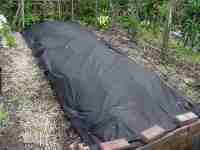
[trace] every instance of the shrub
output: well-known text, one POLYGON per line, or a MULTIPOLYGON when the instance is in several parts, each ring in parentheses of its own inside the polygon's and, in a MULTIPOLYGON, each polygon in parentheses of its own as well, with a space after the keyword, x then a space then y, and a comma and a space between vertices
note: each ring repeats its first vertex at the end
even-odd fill
POLYGON ((4 46, 12 47, 16 46, 16 41, 14 37, 12 35, 10 27, 6 24, 3 24, 3 26, 0 30, 0 36, 4 38, 6 42, 6 45, 4 46))
POLYGON ((118 21, 121 25, 123 28, 127 29, 130 34, 135 37, 140 31, 141 33, 142 28, 141 27, 140 21, 134 16, 120 16, 119 18, 118 16, 118 21))
POLYGON ((110 27, 111 23, 111 18, 108 16, 99 16, 97 19, 97 24, 100 29, 106 29, 110 27))

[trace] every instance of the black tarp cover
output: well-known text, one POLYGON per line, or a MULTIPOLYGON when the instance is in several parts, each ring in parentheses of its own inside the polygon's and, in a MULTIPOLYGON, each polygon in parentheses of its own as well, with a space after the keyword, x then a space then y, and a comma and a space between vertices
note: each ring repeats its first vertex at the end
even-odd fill
POLYGON ((136 141, 141 139, 140 134, 143 130, 147 129, 155 125, 158 125, 165 129, 171 131, 178 127, 174 119, 175 116, 190 111, 189 105, 185 99, 163 83, 156 74, 145 69, 141 66, 128 59, 128 57, 122 55, 107 46, 103 41, 97 40, 96 36, 92 33, 87 31, 82 27, 75 23, 50 22, 46 22, 34 25, 29 29, 24 34, 30 46, 33 50, 34 55, 38 58, 50 80, 51 81, 64 111, 71 121, 72 125, 80 131, 81 136, 90 144, 94 144, 98 141, 106 141, 121 138, 125 138, 130 142, 136 141))

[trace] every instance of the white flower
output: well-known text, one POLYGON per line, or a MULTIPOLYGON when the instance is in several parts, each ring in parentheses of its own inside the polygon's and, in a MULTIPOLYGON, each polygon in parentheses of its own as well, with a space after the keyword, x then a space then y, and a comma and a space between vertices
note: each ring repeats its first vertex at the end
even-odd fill
POLYGON ((7 20, 5 16, 0 14, 0 22, 5 23, 7 23, 7 20))
POLYGON ((7 23, 7 20, 5 16, 0 14, 0 29, 4 28, 3 27, 3 24, 7 23))

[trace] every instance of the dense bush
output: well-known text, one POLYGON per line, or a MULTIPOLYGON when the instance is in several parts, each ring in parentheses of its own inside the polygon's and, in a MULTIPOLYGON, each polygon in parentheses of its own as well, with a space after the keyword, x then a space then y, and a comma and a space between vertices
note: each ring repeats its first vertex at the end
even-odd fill
POLYGON ((12 47, 13 47, 17 44, 16 43, 15 39, 12 34, 9 26, 5 24, 5 25, 2 26, 4 27, 0 29, 0 37, 1 37, 6 40, 5 41, 5 43, 6 41, 5 46, 12 47))
POLYGON ((182 31, 184 32, 185 42, 184 40, 185 44, 190 44, 192 48, 193 47, 196 45, 200 46, 200 14, 200 0, 190 0, 186 2, 185 7, 185 11, 184 16, 182 22, 182 31))

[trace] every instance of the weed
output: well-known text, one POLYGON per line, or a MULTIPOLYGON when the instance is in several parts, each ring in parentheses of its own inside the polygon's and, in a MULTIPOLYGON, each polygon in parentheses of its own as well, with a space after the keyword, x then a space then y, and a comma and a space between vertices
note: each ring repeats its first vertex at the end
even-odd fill
POLYGON ((11 47, 17 46, 16 45, 16 41, 14 37, 12 35, 10 27, 6 24, 5 25, 4 23, 3 28, 0 29, 0 37, 1 35, 4 39, 5 37, 6 45, 6 46, 11 47))
POLYGON ((181 59, 185 59, 184 60, 194 64, 200 64, 200 53, 196 52, 194 52, 191 48, 179 47, 180 48, 176 48, 176 54, 177 58, 181 59))
POLYGON ((5 110, 2 104, 0 106, 0 127, 4 126, 8 119, 8 112, 6 111, 5 110))

